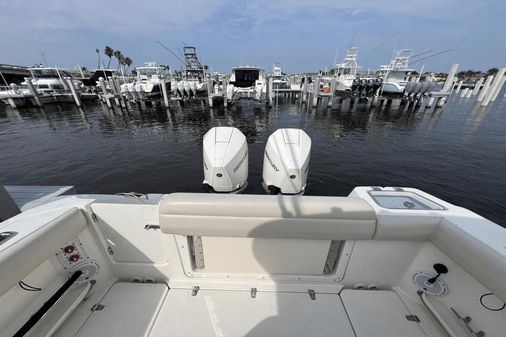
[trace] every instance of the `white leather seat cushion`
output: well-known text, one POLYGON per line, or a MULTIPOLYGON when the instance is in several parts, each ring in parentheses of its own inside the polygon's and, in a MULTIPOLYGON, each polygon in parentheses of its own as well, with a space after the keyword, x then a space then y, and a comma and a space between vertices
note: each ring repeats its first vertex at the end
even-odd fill
POLYGON ((348 240, 371 239, 376 229, 376 216, 374 210, 366 201, 356 198, 334 197, 289 196, 235 195, 177 193, 168 195, 160 204, 160 223, 161 229, 164 233, 175 234, 228 237, 307 239, 342 240, 348 240))

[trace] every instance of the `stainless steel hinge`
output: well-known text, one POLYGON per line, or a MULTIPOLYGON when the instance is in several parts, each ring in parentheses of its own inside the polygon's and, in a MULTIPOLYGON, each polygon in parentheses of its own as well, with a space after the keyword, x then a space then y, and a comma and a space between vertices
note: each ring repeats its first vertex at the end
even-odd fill
POLYGON ((109 246, 107 249, 109 254, 111 255, 115 254, 114 253, 111 247, 109 246))
POLYGON ((309 291, 308 289, 308 293, 311 300, 316 300, 316 295, 314 290, 310 289, 309 291))
POLYGON ((407 315, 405 316, 408 321, 415 322, 419 323, 420 321, 419 317, 415 315, 407 315))
POLYGON ((105 305, 101 304, 96 304, 91 307, 91 311, 100 311, 104 309, 105 307, 105 305))
POLYGON ((192 292, 191 294, 192 296, 196 296, 198 293, 200 289, 200 287, 199 286, 195 286, 192 288, 192 292))
POLYGON ((252 299, 256 298, 257 290, 256 288, 251 288, 250 293, 251 298, 254 298, 252 299))
POLYGON ((91 214, 92 220, 96 223, 98 223, 98 218, 96 214, 94 213, 91 214))

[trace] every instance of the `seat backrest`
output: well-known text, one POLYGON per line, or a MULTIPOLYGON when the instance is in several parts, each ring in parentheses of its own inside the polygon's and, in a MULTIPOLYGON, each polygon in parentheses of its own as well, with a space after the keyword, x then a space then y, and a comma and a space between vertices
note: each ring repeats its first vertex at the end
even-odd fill
POLYGON ((352 240, 371 239, 376 229, 376 215, 372 207, 364 200, 357 198, 334 197, 298 196, 278 196, 184 193, 175 193, 167 196, 160 204, 160 224, 162 232, 169 234, 204 236, 294 239, 333 240, 352 240))

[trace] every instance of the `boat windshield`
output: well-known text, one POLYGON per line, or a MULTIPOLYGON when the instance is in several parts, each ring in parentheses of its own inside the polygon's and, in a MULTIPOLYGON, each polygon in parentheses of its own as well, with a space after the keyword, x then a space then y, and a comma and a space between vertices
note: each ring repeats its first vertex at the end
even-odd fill
POLYGON ((44 68, 40 69, 30 69, 31 72, 35 78, 60 78, 60 76, 65 77, 71 77, 69 76, 71 75, 66 72, 61 70, 57 70, 53 68, 44 68))
POLYGON ((161 73, 161 72, 160 68, 157 68, 153 67, 151 68, 138 68, 136 69, 138 74, 140 75, 151 76, 156 75, 161 73))
POLYGON ((239 69, 235 70, 235 81, 234 85, 237 87, 250 87, 255 85, 256 80, 260 79, 259 78, 260 71, 257 69, 239 69))

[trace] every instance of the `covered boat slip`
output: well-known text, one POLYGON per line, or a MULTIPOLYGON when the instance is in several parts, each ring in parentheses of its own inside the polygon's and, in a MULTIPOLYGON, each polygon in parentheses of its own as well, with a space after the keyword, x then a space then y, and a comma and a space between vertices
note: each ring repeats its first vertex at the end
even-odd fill
POLYGON ((273 196, 197 194, 172 194, 164 196, 158 204, 148 204, 121 196, 71 196, 34 208, 0 224, 0 232, 17 233, 0 244, 0 266, 9 273, 0 273, 0 336, 14 336, 34 315, 72 277, 78 279, 46 313, 26 331, 29 336, 321 336, 485 336, 503 336, 506 329, 506 311, 501 309, 506 297, 506 235, 504 229, 471 212, 414 189, 358 187, 347 197, 273 196), (40 287, 41 291, 25 291, 19 283, 40 287))

